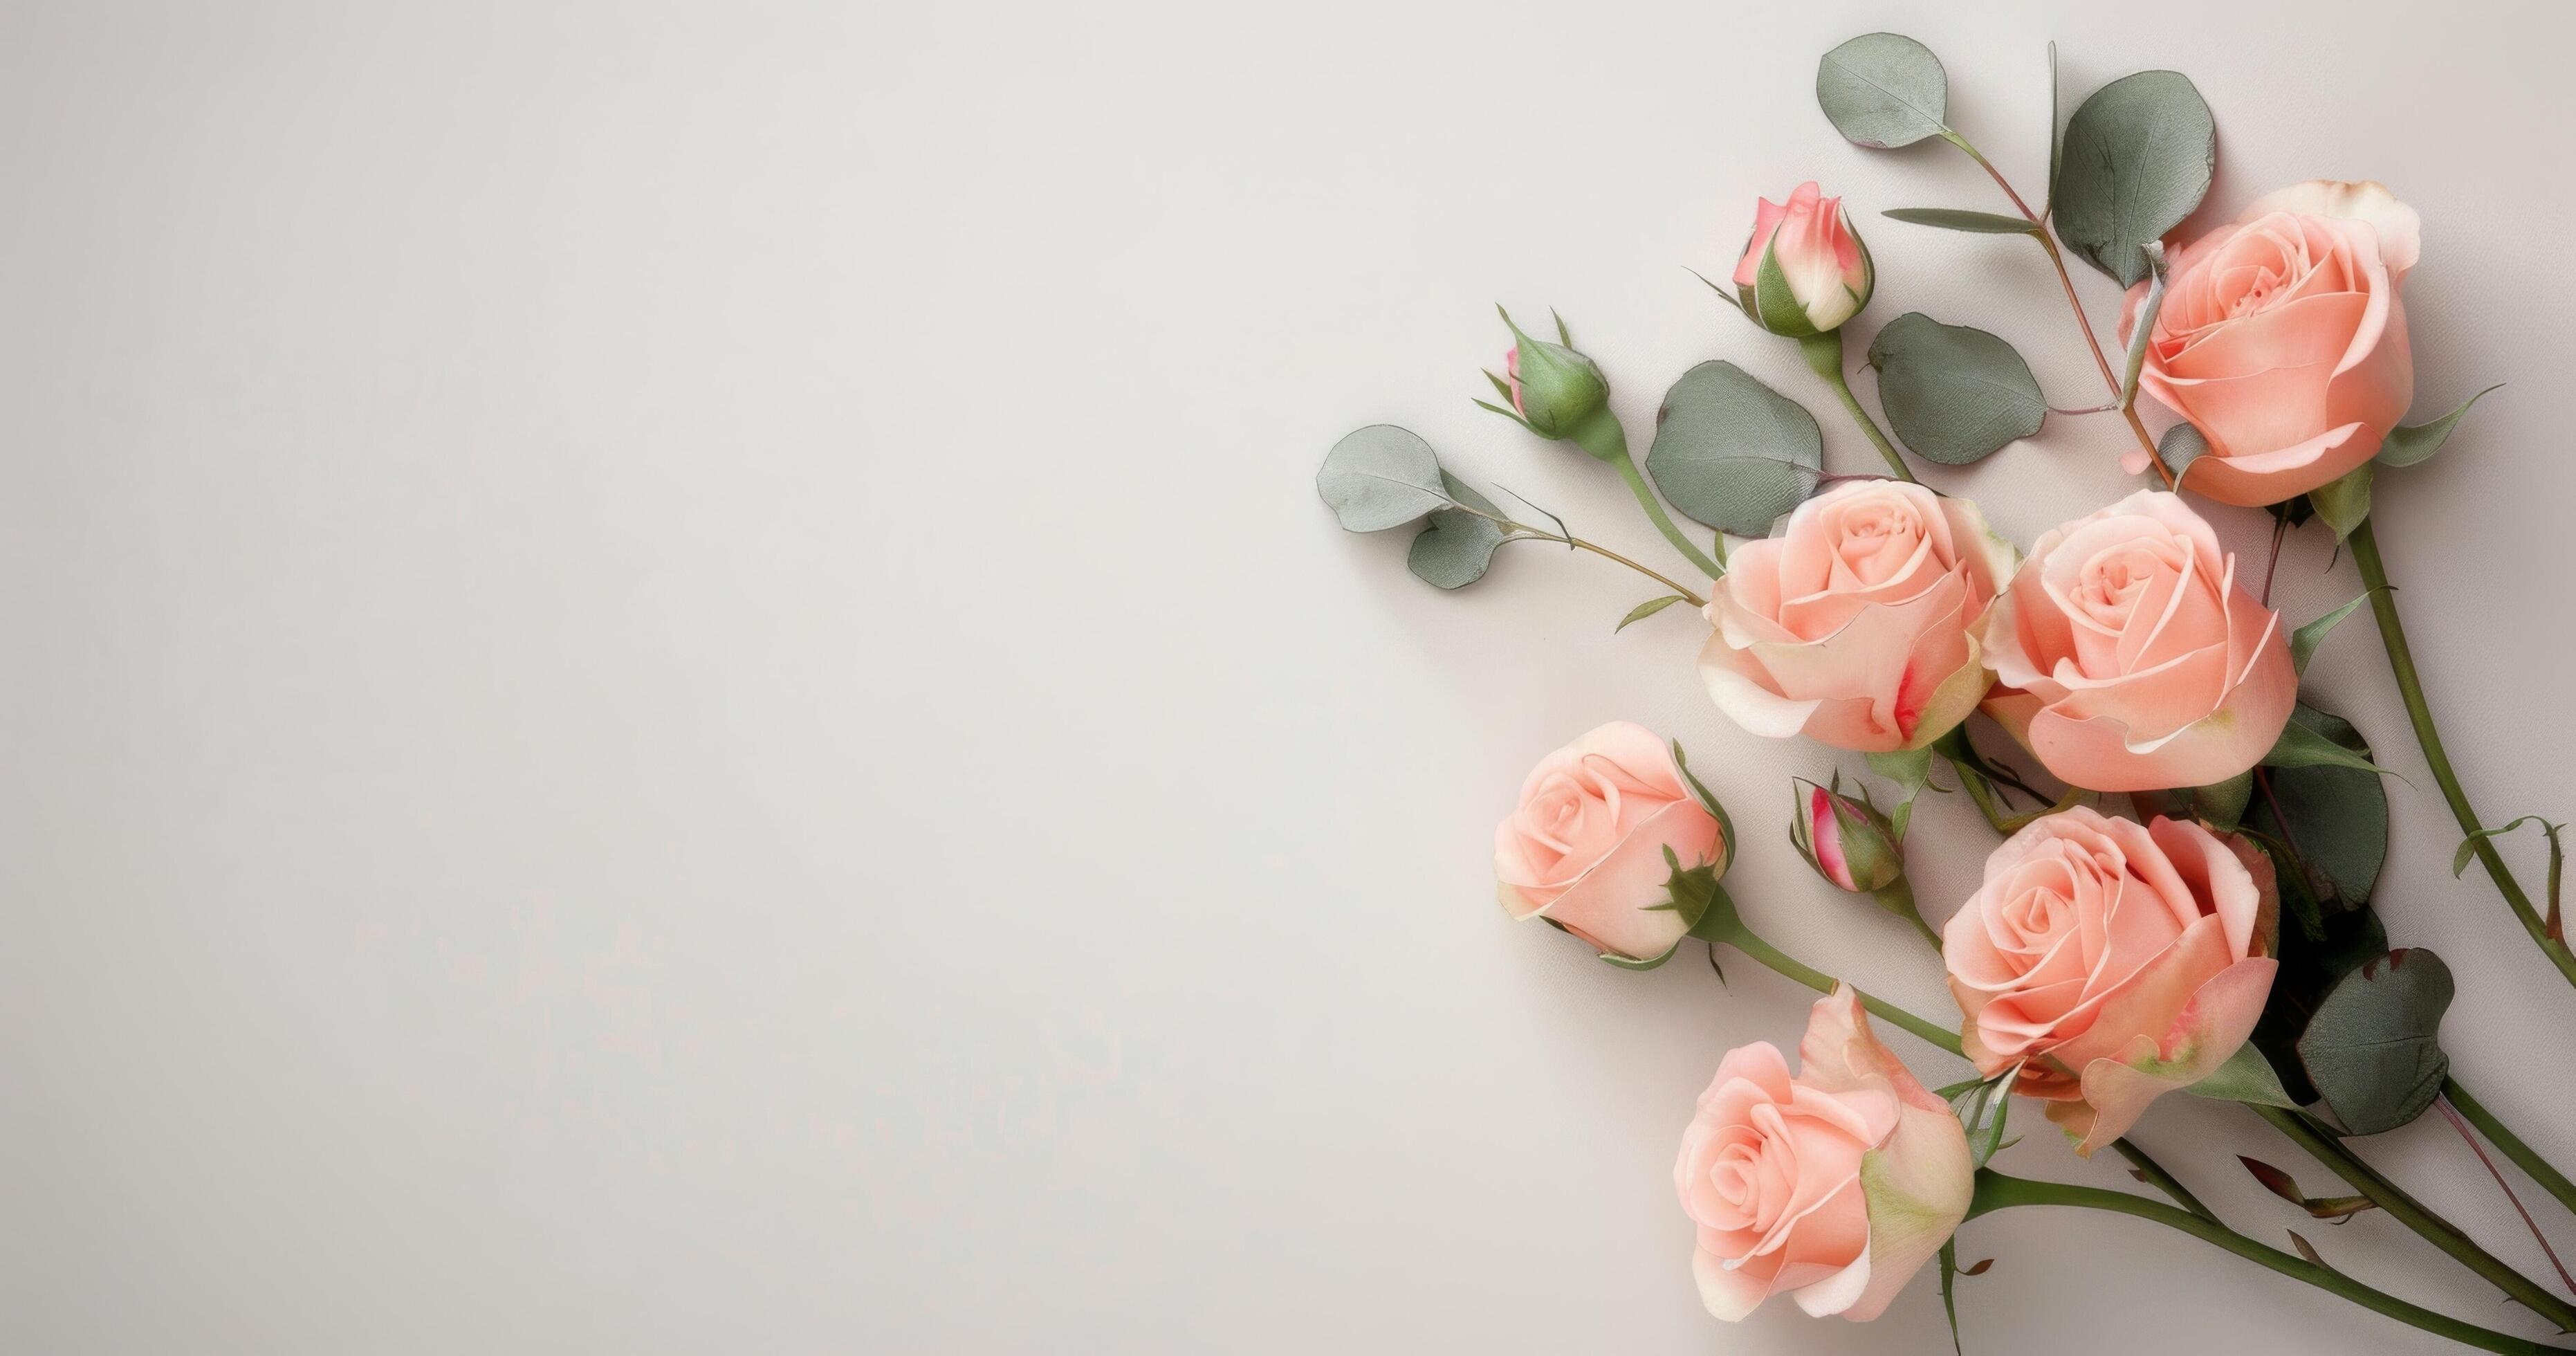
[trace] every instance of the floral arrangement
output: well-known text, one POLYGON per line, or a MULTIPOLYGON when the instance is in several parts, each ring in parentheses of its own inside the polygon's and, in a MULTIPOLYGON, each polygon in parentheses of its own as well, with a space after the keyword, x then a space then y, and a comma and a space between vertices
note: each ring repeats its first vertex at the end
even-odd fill
POLYGON ((2576 1332, 2576 1279, 2549 1284, 2508 1266, 2359 1158, 2351 1143, 2437 1110, 2487 1163, 2483 1138, 2571 1211, 2576 1189, 2452 1077, 2439 1031, 2454 981, 2432 950, 2393 946, 2369 903, 2384 851, 2392 794, 2360 730, 2301 697, 2302 676, 2331 629, 2368 609, 2434 781, 2463 835, 2453 874, 2478 861, 2534 944, 2576 985, 2560 909, 2561 824, 2483 819, 2461 791, 2415 669, 2370 516, 2375 478, 2434 456, 2481 393, 2418 423, 2403 287, 2423 248, 2419 213, 2379 183, 2303 182, 2256 199, 2229 225, 2178 239, 2212 182, 2216 125, 2193 83, 2169 70, 2132 74, 2091 93, 2052 134, 2047 188, 2036 209, 1947 119, 1946 73, 1921 43, 1875 32, 1824 54, 1815 81, 1821 111, 1848 142, 1882 150, 1938 137, 1983 167, 2012 211, 1904 207, 1882 214, 1909 227, 2027 237, 2057 276, 2104 387, 2094 414, 2119 416, 2136 492, 2016 547, 1971 504, 1918 484, 1913 461, 1962 466, 2037 433, 2053 412, 2019 353, 1999 336, 1909 311, 1879 326, 1866 351, 1886 429, 1853 393, 1844 333, 1871 303, 1879 277, 1849 208, 1811 182, 1759 207, 1729 276, 1702 280, 1756 332, 1795 341, 1821 386, 1883 457, 1885 475, 1827 474, 1816 417, 1726 360, 1699 363, 1670 385, 1641 464, 1608 402, 1608 377, 1558 320, 1544 338, 1514 324, 1488 409, 1615 470, 1679 562, 1652 565, 1583 536, 1526 500, 1507 511, 1404 428, 1362 427, 1330 449, 1317 488, 1346 530, 1412 532, 1408 568, 1443 590, 1476 583, 1502 545, 1535 540, 1607 558, 1657 585, 1619 627, 1685 603, 1707 622, 1695 666, 1713 704, 1745 733, 1862 754, 1868 774, 1794 784, 1789 843, 1827 884, 1911 922, 1945 969, 1958 1012, 1921 1017, 1867 996, 1758 937, 1723 887, 1743 838, 1675 743, 1627 721, 1601 725, 1539 761, 1495 835, 1498 896, 1511 918, 1542 920, 1621 968, 1653 968, 1690 943, 1748 958, 1822 992, 1794 1061, 1766 1043, 1728 1052, 1684 1128, 1674 1175, 1705 1307, 1732 1321, 1782 1292, 1807 1314, 1868 1321, 1931 1267, 1957 1338, 1957 1230, 1986 1212, 2039 1205, 2111 1211, 2162 1224, 2414 1327, 2490 1352, 2558 1349, 2404 1301, 2336 1270, 2295 1230, 2285 1251, 2222 1219, 2127 1136, 2169 1092, 2237 1102, 2342 1185, 2312 1197, 2288 1169, 2242 1161, 2296 1216, 2334 1220, 2381 1210, 2558 1332, 2576 1332), (2359 574, 2360 594, 2325 616, 2293 621, 2269 606, 2272 568, 2223 550, 2205 506, 2270 513, 2274 559, 2289 530, 2330 531, 2359 574), (1995 831, 1980 886, 1965 900, 1918 901, 1905 871, 1918 798, 1954 790, 1970 798, 1995 831), (2080 1155, 2122 1155, 2140 1192, 2028 1181, 1993 1168, 2022 1098, 2080 1155), (1873 1017, 1971 1062, 1975 1077, 1930 1089, 1873 1032, 1873 1017), (2124 289, 2112 345, 2096 336, 2066 263, 2070 254, 2124 289), (2548 858, 2538 903, 2503 858, 2501 838, 2529 824, 2548 858))

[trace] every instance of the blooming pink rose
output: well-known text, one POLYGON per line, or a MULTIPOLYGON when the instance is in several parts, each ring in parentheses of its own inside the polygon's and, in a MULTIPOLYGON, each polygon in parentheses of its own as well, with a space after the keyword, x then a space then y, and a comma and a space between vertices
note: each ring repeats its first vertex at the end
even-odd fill
POLYGON ((1717 819, 1691 794, 1668 747, 1654 733, 1635 723, 1614 722, 1595 729, 1541 761, 1524 782, 1518 808, 1495 830, 1499 900, 1515 919, 1546 918, 1608 955, 1633 960, 1655 960, 1672 950, 1691 926, 1678 910, 1655 908, 1669 900, 1667 850, 1686 868, 1722 861, 1728 849, 1717 819))
POLYGON ((1776 332, 1803 334, 1835 330, 1867 303, 1875 281, 1869 256, 1842 209, 1840 199, 1821 197, 1817 182, 1801 183, 1784 205, 1758 199, 1757 222, 1732 278, 1755 321, 1776 332), (1774 258, 1788 295, 1780 297, 1762 287, 1762 264, 1767 250, 1774 258))
MULTIPOLYGON (((2145 355, 2140 386, 2200 429, 2210 449, 2188 474, 2190 487, 2222 503, 2252 506, 2276 503, 2326 484, 2368 461, 2411 404, 2413 371, 2400 283, 2420 254, 2418 215, 2380 184, 2317 181, 2298 184, 2255 201, 2236 222, 2213 231, 2178 252, 2145 355)), ((2147 283, 2129 293, 2119 331, 2124 344, 2133 332, 2147 283)), ((2146 469, 2138 452, 2132 472, 2146 469)))
POLYGON ((2011 547, 1990 533, 1974 504, 1900 481, 1855 479, 1802 503, 1775 537, 1738 547, 1704 612, 1715 631, 1700 654, 1699 670, 1717 706, 1750 733, 1776 738, 1802 734, 1839 748, 1873 753, 1924 747, 1957 725, 1977 704, 1990 682, 1975 626, 2013 565, 2011 547))
POLYGON ((2223 552, 2210 526, 2173 493, 2144 491, 2042 535, 1988 615, 1982 640, 1999 683, 1984 707, 2056 776, 2071 785, 2107 792, 2193 787, 2222 782, 2253 767, 2274 746, 2295 704, 2297 679, 2278 615, 2261 604, 2236 580, 2234 555, 2223 552))
POLYGON ((1873 1320, 1955 1231, 1971 1201, 1974 1169, 1962 1125, 1873 1035, 1850 985, 1815 1003, 1800 1051, 1803 1070, 1793 1077, 1778 1049, 1763 1042, 1727 1053, 1683 1137, 1674 1175, 1682 1206, 1698 1229, 1693 1272, 1711 1314, 1739 1321, 1771 1294, 1786 1289, 1810 1315, 1873 1320))
POLYGON ((1948 920, 1942 950, 1952 991, 1967 1018, 1961 1036, 1967 1056, 1989 1077, 2019 1066, 2016 1092, 2050 1101, 2047 1113, 2088 1154, 2125 1134, 2155 1097, 2217 1072, 2251 1035, 2272 985, 2277 914, 2274 874, 2268 859, 2233 835, 2223 838, 2196 823, 2160 818, 2147 827, 2079 806, 2038 819, 1999 846, 1988 859, 1981 888, 1948 920))

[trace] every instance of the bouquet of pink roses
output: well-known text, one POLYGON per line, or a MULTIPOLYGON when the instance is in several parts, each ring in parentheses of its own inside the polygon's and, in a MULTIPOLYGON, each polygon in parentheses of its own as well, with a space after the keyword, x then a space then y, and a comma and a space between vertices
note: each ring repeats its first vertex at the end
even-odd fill
POLYGON ((1909 311, 1879 327, 1866 349, 1885 428, 1853 392, 1843 333, 1873 300, 1877 271, 1847 208, 1811 182, 1759 209, 1730 274, 1707 285, 1756 332, 1787 338, 1884 460, 1885 475, 1827 474, 1815 417, 1727 360, 1701 362, 1670 385, 1641 461, 1608 404, 1608 378, 1559 321, 1542 337, 1516 325, 1487 409, 1615 469, 1680 563, 1635 560, 1526 502, 1507 510, 1404 428, 1363 427, 1330 450, 1317 487, 1345 529, 1412 532, 1409 569, 1443 590, 1474 584, 1506 543, 1544 541, 1616 562, 1657 586, 1618 626, 1685 603, 1707 622, 1695 665, 1714 705, 1746 733, 1863 754, 1870 780, 1795 783, 1789 843, 1827 884, 1911 922, 1945 969, 1957 1013, 1921 1017, 1862 994, 1756 935, 1723 886, 1742 839, 1676 743, 1630 722, 1605 723, 1539 761, 1495 835, 1495 875, 1509 916, 1546 921, 1622 968, 1653 968, 1692 941, 1738 953, 1822 992, 1794 1061, 1766 1043, 1732 1050, 1697 1101, 1674 1170, 1705 1306, 1732 1321, 1782 1291, 1807 1313, 1871 1320, 1928 1264, 1950 1305, 1961 1224, 1999 1208, 2057 1204, 2150 1219, 2418 1328, 2488 1351, 2553 1348, 2409 1303, 2335 1270, 2295 1231, 2285 1252, 2226 1222, 2126 1136, 2171 1091, 2239 1103, 2344 1185, 2311 1198, 2283 1168, 2244 1159, 2263 1186, 2311 1219, 2381 1210, 2560 1332, 2576 1331, 2572 1296, 2504 1263, 2361 1159, 2351 1143, 2438 1109, 2484 1160, 2483 1137, 2571 1211, 2576 1188, 2452 1078, 2439 1031, 2454 981, 2431 950, 2392 946, 2369 902, 2385 849, 2391 794, 2360 730, 2302 698, 2302 674, 2334 626, 2367 607, 2437 787, 2463 832, 2454 874, 2478 860, 2533 943, 2576 985, 2560 912, 2561 824, 2482 819, 2460 788, 2414 668, 2369 513, 2376 476, 2433 457, 2479 396, 2418 424, 2403 286, 2422 249, 2419 213, 2378 183, 2304 182, 2267 195, 2197 239, 2168 238, 2203 201, 2215 161, 2214 119, 2189 79, 2160 70, 2111 81, 2052 131, 2047 190, 2036 209, 1947 119, 1947 75, 1922 44, 1879 32, 1823 56, 1815 93, 1833 128, 1863 148, 1943 139, 1988 172, 2009 211, 1905 207, 1883 215, 1913 226, 2031 239, 2056 275, 2103 386, 2097 413, 2125 424, 2122 468, 2144 487, 2017 548, 1970 503, 1918 484, 1909 460, 1963 466, 2038 432, 2054 411, 2019 353, 1999 336, 1909 311), (1968 899, 1917 900, 1905 868, 1917 799, 1957 790, 2001 837, 1968 899), (2078 1154, 2116 1151, 2156 1195, 2022 1180, 1994 1169, 2016 1096, 2033 1100, 2078 1154), (2359 596, 2315 619, 2284 619, 2268 602, 2283 535, 2313 523, 2352 555, 2359 596), (1976 1077, 1930 1089, 1873 1034, 1872 1016, 1973 1063, 1976 1077), (2226 551, 2195 500, 2271 514, 2272 561, 2226 551), (2111 346, 2094 332, 2065 261, 2069 252, 2125 289, 2111 346), (2546 889, 2535 903, 2496 841, 2527 824, 2547 851, 2546 889), (2180 418, 2151 434, 2140 394, 2180 418))

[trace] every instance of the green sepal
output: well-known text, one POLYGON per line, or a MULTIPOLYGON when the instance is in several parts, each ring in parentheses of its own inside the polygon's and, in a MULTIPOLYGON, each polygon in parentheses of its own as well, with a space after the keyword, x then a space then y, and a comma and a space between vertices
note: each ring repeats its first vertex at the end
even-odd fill
POLYGON ((1882 216, 1903 222, 1968 233, 2037 235, 2041 228, 2036 224, 2023 218, 1970 210, 1942 208, 1903 208, 1883 211, 1882 216))
POLYGON ((1719 855, 1716 865, 1716 874, 1722 876, 1730 866, 1737 842, 1735 829, 1725 808, 1688 767, 1685 753, 1677 739, 1670 742, 1677 770, 1699 804, 1717 820, 1720 827, 1719 855))
POLYGON ((1614 628, 1614 634, 1629 625, 1656 614, 1674 604, 1686 602, 1685 598, 1678 594, 1668 594, 1642 603, 1631 609, 1614 628))
POLYGON ((2344 541, 2369 516, 2374 467, 2367 462, 2332 482, 2308 492, 2307 496, 2317 515, 2333 527, 2338 543, 2344 541))
POLYGON ((2290 649, 2295 671, 2302 676, 2317 649, 2334 628, 2369 599, 2370 594, 2366 592, 2337 609, 2295 629, 2290 640, 2290 649))
POLYGON ((1805 338, 1820 333, 1796 298, 1790 283, 1776 257, 1776 230, 1771 241, 1766 242, 1753 291, 1752 317, 1768 332, 1792 338, 1805 338))
POLYGON ((2502 387, 2500 383, 2477 393, 2447 414, 2421 425, 2402 425, 2392 429, 2385 437, 2375 460, 2381 464, 2394 467, 2410 466, 2427 460, 2440 450, 2468 410, 2485 395, 2502 387))
POLYGON ((2295 768, 2317 766, 2340 767, 2391 775, 2368 758, 2341 745, 2294 719, 2287 723, 2275 745, 2260 761, 2262 766, 2278 768, 2295 768))
POLYGON ((2250 801, 2253 788, 2253 772, 2249 770, 2223 782, 2190 789, 2191 812, 2198 818, 2223 831, 2233 831, 2238 825, 2250 801))
POLYGON ((2243 1044, 2214 1072, 2184 1089, 2192 1094, 2210 1099, 2295 1109, 2298 1105, 2289 1097, 2272 1065, 2250 1039, 2243 1044))

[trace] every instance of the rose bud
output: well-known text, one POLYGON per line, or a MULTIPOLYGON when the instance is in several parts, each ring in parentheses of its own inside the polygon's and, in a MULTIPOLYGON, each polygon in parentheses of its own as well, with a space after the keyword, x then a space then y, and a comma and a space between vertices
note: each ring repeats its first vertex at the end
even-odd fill
POLYGON ((1582 439, 1592 421, 1606 416, 1608 387, 1602 371, 1589 357, 1573 349, 1561 318, 1557 323, 1562 343, 1550 343, 1527 336, 1504 311, 1502 315, 1516 342, 1505 358, 1505 376, 1485 375, 1512 405, 1509 413, 1531 431, 1549 439, 1582 439))
POLYGON ((1974 1168, 1964 1130, 1941 1099, 1929 1092, 1873 1035, 1854 989, 1846 984, 1813 1005, 1795 1076, 1776 1047, 1760 1042, 1726 1054, 1684 1133, 1675 1170, 1676 1192, 1698 1232, 1692 1267, 1706 1308, 1721 1320, 1740 1321, 1772 1294, 1786 1290, 1807 1314, 1867 1321, 1880 1315, 1916 1272, 1940 1250, 1964 1218, 1973 1194, 1974 1168))
POLYGON ((1868 753, 1924 748, 1960 723, 1976 706, 1991 681, 1975 628, 2013 564, 2011 547, 1991 534, 1974 505, 1907 482, 1850 480, 1802 504, 1770 538, 1737 547, 1704 612, 1715 631, 1701 652, 1698 669, 1716 705, 1747 732, 1777 739, 1802 734, 1838 748, 1868 753))
POLYGON ((2144 491, 2042 535, 1998 599, 1984 627, 1984 648, 1999 683, 1983 707, 2061 781, 2094 791, 2119 792, 2215 785, 2248 770, 2273 748, 2295 706, 2297 678, 2279 616, 2248 593, 2209 525, 2174 493, 2144 491))
POLYGON ((2215 1073, 2250 1038, 2276 973, 2277 895, 2270 859, 2235 835, 2222 837, 2193 822, 2159 818, 2147 827, 2079 806, 2038 819, 1999 846, 1986 863, 1983 883, 1946 925, 1943 952, 1951 989, 1967 1019, 1961 1033, 1966 1055, 1990 1078, 2018 1065, 2017 1093, 2048 1100, 2047 1114, 2087 1155, 2124 1135, 2154 1098, 2215 1073))
MULTIPOLYGON (((2202 236, 2176 254, 2144 355, 2139 387, 2193 423, 2208 443, 2208 452, 2191 466, 2189 485, 2217 502, 2247 506, 2271 505, 2325 485, 2370 460, 2411 403, 2413 370, 2400 284, 2420 254, 2418 214, 2379 184, 2309 181, 2257 199, 2236 222, 2202 236)), ((2148 283, 2142 282, 2128 294, 2118 332, 2124 345, 2133 333, 2148 283)))
POLYGON ((1669 954, 1694 923, 1672 906, 1672 859, 1686 868, 1717 864, 1722 871, 1729 848, 1718 820, 1693 794, 1667 745, 1652 732, 1632 722, 1613 722, 1593 730, 1541 761, 1524 782, 1518 807, 1497 827, 1495 855, 1499 900, 1514 919, 1544 918, 1614 959, 1649 962, 1669 954))
POLYGON ((1816 181, 1800 184, 1785 206, 1760 199, 1754 229, 1733 275, 1740 305, 1757 324, 1774 333, 1799 338, 1836 329, 1864 307, 1874 288, 1874 268, 1866 247, 1852 227, 1839 199, 1821 197, 1816 181))
POLYGON ((1829 883, 1846 892, 1873 893, 1897 882, 1903 875, 1902 849, 1891 821, 1866 800, 1842 794, 1837 777, 1832 789, 1799 779, 1795 783, 1803 789, 1801 813, 1792 821, 1792 839, 1799 852, 1829 883))

